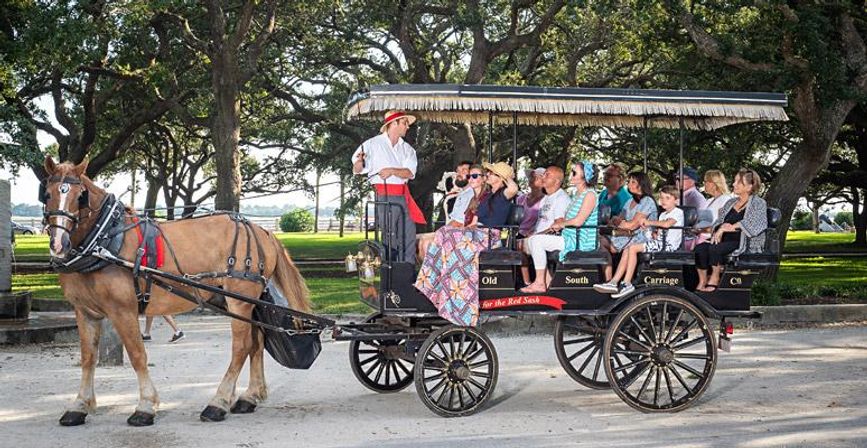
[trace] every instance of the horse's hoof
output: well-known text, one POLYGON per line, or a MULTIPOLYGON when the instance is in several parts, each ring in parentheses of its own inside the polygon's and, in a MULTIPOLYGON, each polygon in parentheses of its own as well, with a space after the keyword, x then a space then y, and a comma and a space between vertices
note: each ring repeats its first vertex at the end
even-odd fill
POLYGON ((204 409, 200 415, 200 420, 204 422, 217 422, 225 420, 226 415, 226 411, 220 408, 213 406, 209 405, 204 409))
POLYGON ((256 404, 250 402, 242 399, 238 399, 231 409, 230 412, 234 414, 245 414, 254 413, 256 406, 256 404))
POLYGON ((78 426, 84 424, 87 413, 83 412, 75 411, 66 411, 60 419, 59 422, 62 426, 78 426))
POLYGON ((127 423, 131 426, 140 427, 145 426, 149 426, 153 425, 154 421, 154 416, 155 415, 136 410, 127 420, 127 423))

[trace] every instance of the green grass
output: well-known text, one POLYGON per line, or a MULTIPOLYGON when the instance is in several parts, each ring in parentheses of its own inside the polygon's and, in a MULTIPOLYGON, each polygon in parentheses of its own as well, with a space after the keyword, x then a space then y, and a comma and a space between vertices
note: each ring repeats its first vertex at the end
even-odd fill
POLYGON ((276 233, 277 237, 288 250, 293 259, 343 259, 347 254, 357 252, 359 243, 364 239, 364 232, 356 232, 354 233, 345 233, 344 237, 340 238, 337 233, 276 233))
MULTIPOLYGON (((364 232, 346 233, 344 237, 340 238, 337 233, 275 233, 277 237, 288 250, 293 259, 301 260, 308 259, 342 259, 349 253, 355 253, 358 249, 358 245, 364 238, 364 232)), ((17 261, 48 261, 48 237, 44 235, 26 236, 16 236, 16 245, 14 252, 17 261)))
MULTIPOLYGON (((344 272, 342 276, 335 272, 328 271, 328 277, 322 277, 304 276, 311 293, 315 313, 326 314, 367 313, 371 309, 359 302, 358 280, 354 274, 348 274, 344 272)), ((45 273, 43 274, 27 274, 13 275, 12 282, 12 291, 27 290, 31 291, 34 298, 52 299, 63 300, 61 288, 58 283, 58 276, 54 273, 45 273)))
POLYGON ((867 248, 854 247, 852 244, 855 238, 854 233, 823 233, 817 234, 811 231, 790 231, 787 233, 786 244, 784 250, 785 253, 805 253, 809 252, 822 253, 842 253, 867 252, 867 248))
POLYGON ((789 258, 783 260, 778 277, 779 283, 799 285, 824 285, 836 287, 846 287, 858 285, 867 285, 867 258, 862 257, 836 258, 814 257, 810 258, 789 258))
MULTIPOLYGON (((342 239, 335 233, 276 233, 277 237, 289 251, 292 257, 297 260, 318 259, 342 259, 349 253, 355 253, 364 236, 363 232, 345 233, 342 239)), ((785 247, 785 253, 850 253, 867 252, 867 248, 857 248, 850 245, 854 240, 854 233, 828 233, 816 234, 811 231, 790 231, 787 235, 787 243, 785 247)), ((27 236, 16 236, 15 258, 19 261, 48 261, 48 237, 43 235, 27 236)))

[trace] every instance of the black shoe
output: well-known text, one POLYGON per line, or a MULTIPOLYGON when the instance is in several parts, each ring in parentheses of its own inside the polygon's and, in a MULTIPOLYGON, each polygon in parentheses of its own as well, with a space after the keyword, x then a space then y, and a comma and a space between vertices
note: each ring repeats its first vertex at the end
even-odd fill
POLYGON ((169 343, 174 343, 184 338, 185 335, 184 335, 183 331, 178 331, 180 332, 175 333, 170 340, 169 343))
POLYGON ((148 335, 142 334, 142 339, 144 342, 148 342, 152 340, 152 339, 151 335, 147 334, 148 335))

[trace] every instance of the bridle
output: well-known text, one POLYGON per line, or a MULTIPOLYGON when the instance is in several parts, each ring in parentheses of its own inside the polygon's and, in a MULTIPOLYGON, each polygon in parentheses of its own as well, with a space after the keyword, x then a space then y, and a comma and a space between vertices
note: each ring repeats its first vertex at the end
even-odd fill
POLYGON ((90 210, 89 199, 89 191, 84 187, 80 178, 69 176, 58 176, 54 175, 47 178, 40 182, 39 200, 43 203, 43 224, 46 229, 58 228, 71 235, 76 230, 80 220, 81 210, 86 209, 90 210), (48 201, 50 196, 47 190, 48 184, 57 183, 62 181, 61 189, 66 185, 80 185, 82 189, 78 199, 78 216, 62 209, 52 210, 46 210, 48 201), (50 218, 57 216, 67 218, 73 223, 71 228, 56 224, 50 222, 50 218))

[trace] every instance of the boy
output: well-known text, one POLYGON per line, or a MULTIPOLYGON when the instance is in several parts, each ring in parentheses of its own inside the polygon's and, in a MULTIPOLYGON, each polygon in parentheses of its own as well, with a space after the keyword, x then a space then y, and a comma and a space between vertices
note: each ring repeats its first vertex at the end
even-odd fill
POLYGON ((652 236, 646 243, 632 244, 625 248, 616 272, 609 282, 592 286, 597 291, 603 293, 612 293, 612 298, 616 299, 626 296, 635 290, 632 281, 637 265, 639 252, 669 252, 678 250, 681 245, 684 221, 683 211, 677 207, 678 199, 678 190, 675 186, 667 185, 660 190, 659 201, 660 205, 665 211, 659 215, 659 220, 645 220, 642 224, 642 228, 651 227, 662 229, 675 228, 668 231, 654 230, 652 236))

